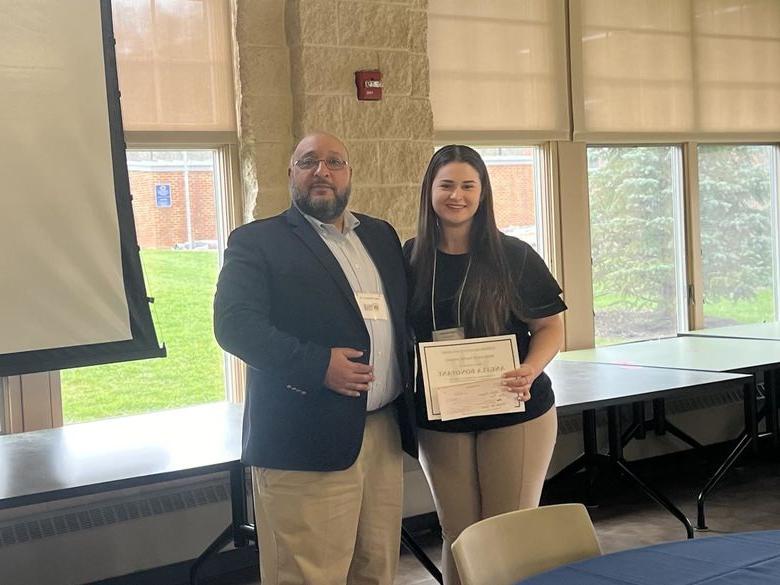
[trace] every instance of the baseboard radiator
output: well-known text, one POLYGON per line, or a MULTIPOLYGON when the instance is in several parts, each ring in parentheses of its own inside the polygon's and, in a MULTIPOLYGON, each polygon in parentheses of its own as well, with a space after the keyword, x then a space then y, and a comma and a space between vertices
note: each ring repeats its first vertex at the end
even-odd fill
MULTIPOLYGON (((743 400, 742 390, 739 388, 725 389, 710 393, 688 398, 684 397, 665 400, 665 411, 667 416, 711 408, 728 406, 736 404, 742 404, 743 400)), ((559 416, 559 435, 566 435, 574 433, 580 434, 582 430, 582 417, 579 413, 570 415, 559 416)), ((597 423, 599 427, 606 427, 606 413, 601 409, 597 416, 597 423)), ((621 408, 624 423, 631 420, 630 405, 621 408)), ((648 417, 652 412, 651 406, 648 410, 648 417)))
POLYGON ((156 491, 150 491, 136 497, 116 499, 23 517, 4 523, 0 521, 0 549, 43 539, 150 517, 173 513, 184 510, 229 501, 230 497, 228 480, 212 480, 156 491))

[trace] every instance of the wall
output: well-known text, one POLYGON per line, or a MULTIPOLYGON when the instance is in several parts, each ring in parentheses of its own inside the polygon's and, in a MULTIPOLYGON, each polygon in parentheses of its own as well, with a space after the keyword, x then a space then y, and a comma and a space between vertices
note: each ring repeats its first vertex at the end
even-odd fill
POLYGON ((286 171, 292 146, 307 133, 318 130, 334 133, 346 142, 354 171, 352 208, 390 221, 403 236, 410 236, 415 226, 419 183, 432 150, 432 114, 428 94, 428 65, 426 53, 427 2, 420 0, 381 2, 362 0, 239 0, 237 33, 240 88, 240 153, 245 184, 245 201, 256 218, 277 213, 289 206, 286 171), (381 69, 384 83, 384 100, 375 102, 358 101, 355 96, 354 72, 358 69, 381 69))
POLYGON ((193 558, 200 554, 230 521, 230 507, 227 498, 228 484, 226 473, 140 488, 133 488, 114 492, 7 510, 0 512, 0 584, 5 585, 77 585, 162 566, 193 558))

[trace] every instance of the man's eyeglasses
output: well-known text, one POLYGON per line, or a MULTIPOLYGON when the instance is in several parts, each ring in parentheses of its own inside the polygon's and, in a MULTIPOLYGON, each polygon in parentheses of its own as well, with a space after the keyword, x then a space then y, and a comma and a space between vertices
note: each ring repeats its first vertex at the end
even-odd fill
POLYGON ((311 170, 317 167, 322 161, 328 169, 332 171, 337 171, 345 169, 348 165, 348 162, 337 157, 331 157, 324 159, 317 159, 308 157, 294 161, 295 166, 302 170, 311 170))

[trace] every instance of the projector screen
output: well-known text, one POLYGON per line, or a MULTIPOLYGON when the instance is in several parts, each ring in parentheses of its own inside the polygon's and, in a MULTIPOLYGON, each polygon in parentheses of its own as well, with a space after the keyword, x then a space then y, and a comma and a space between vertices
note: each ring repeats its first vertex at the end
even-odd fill
POLYGON ((159 347, 150 314, 137 246, 125 156, 109 0, 0 0, 0 233, 0 376, 160 356, 166 353, 159 347))

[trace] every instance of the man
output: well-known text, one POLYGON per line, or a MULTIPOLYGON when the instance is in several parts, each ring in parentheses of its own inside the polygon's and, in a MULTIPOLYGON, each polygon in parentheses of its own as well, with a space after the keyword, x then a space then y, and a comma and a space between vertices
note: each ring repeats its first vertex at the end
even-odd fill
POLYGON ((402 506, 402 468, 401 441, 406 450, 416 455, 406 331, 406 280, 399 239, 387 222, 347 211, 352 173, 345 145, 336 136, 320 133, 304 137, 295 149, 288 171, 292 207, 276 217, 253 222, 235 230, 229 239, 215 300, 215 336, 222 347, 248 364, 242 460, 252 468, 263 585, 301 585, 392 584, 398 560, 402 506))

